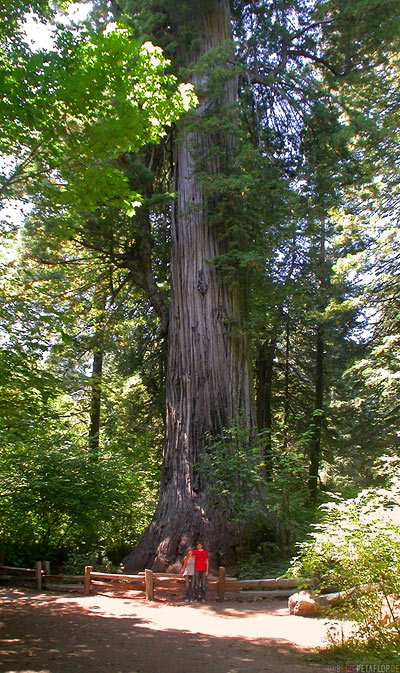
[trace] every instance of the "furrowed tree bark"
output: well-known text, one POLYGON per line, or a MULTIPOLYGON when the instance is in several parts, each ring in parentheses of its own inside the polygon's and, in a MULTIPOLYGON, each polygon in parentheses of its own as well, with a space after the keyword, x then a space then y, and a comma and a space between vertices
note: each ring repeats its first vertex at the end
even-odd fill
MULTIPOLYGON (((176 181, 177 203, 172 219, 171 242, 171 290, 168 351, 165 440, 158 507, 152 521, 135 548, 124 560, 125 570, 130 573, 146 566, 155 569, 174 569, 187 545, 195 543, 200 538, 209 552, 212 567, 231 558, 235 532, 215 511, 207 509, 206 477, 197 467, 207 447, 207 434, 217 435, 239 415, 246 426, 251 427, 254 423, 249 351, 240 316, 242 293, 236 274, 223 278, 213 261, 226 252, 231 231, 224 221, 214 216, 219 203, 208 197, 200 174, 217 178, 227 171, 235 150, 235 134, 220 128, 204 129, 199 122, 211 112, 235 104, 237 88, 236 76, 227 77, 217 97, 207 90, 208 78, 213 66, 208 63, 208 73, 195 71, 192 80, 200 94, 200 103, 191 122, 182 128, 176 154, 176 181)), ((224 44, 230 37, 230 12, 228 0, 217 0, 201 3, 191 0, 191 19, 199 27, 197 53, 189 49, 185 65, 191 65, 209 50, 224 44)))

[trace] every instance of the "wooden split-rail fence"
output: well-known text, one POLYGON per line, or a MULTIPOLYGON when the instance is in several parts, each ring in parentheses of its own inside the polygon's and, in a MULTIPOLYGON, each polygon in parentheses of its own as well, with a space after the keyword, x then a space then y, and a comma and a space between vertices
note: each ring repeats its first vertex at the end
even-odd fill
MULTIPOLYGON (((153 601, 156 595, 163 591, 184 592, 184 578, 181 574, 165 573, 158 573, 148 569, 136 575, 128 575, 116 573, 95 572, 92 566, 86 566, 83 575, 73 575, 51 574, 49 561, 36 561, 34 569, 20 568, 0 565, 0 582, 33 584, 38 591, 45 589, 82 589, 84 595, 101 590, 127 591, 132 590, 143 594, 147 600, 153 601)), ((240 580, 226 575, 224 567, 219 567, 217 576, 209 575, 207 583, 207 592, 214 592, 219 601, 230 599, 252 600, 271 597, 289 597, 299 586, 299 580, 283 578, 273 579, 240 580)))

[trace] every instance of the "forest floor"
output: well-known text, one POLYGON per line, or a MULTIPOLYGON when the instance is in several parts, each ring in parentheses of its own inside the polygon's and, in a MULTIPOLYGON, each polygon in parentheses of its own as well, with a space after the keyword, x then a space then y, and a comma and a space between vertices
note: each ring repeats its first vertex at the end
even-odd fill
POLYGON ((340 627, 339 623, 321 618, 308 618, 289 615, 286 601, 273 599, 247 603, 228 601, 220 604, 214 600, 204 603, 182 603, 180 596, 165 596, 151 603, 129 595, 98 594, 86 597, 78 594, 38 593, 28 589, 4 588, 0 589, 0 673, 7 673, 129 673, 318 673, 338 670, 335 664, 327 665, 316 662, 309 655, 314 649, 324 645, 329 627, 340 627))

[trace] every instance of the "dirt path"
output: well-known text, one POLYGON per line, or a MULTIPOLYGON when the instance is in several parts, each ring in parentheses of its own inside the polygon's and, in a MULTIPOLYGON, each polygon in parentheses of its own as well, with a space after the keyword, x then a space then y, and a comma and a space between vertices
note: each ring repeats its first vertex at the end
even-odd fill
POLYGON ((327 629, 325 620, 289 616, 286 603, 279 601, 252 603, 226 603, 184 604, 163 602, 147 603, 142 600, 107 595, 83 596, 38 593, 25 589, 4 589, 0 590, 0 673, 102 673, 108 671, 119 673, 302 673, 332 671, 334 666, 323 666, 306 660, 307 651, 324 643, 327 629))

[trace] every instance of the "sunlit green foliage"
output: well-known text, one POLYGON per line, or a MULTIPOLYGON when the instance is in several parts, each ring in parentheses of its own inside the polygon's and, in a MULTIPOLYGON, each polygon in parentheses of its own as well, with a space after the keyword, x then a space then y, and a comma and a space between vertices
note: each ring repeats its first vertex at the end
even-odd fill
MULTIPOLYGON (((219 510, 224 521, 246 520, 240 545, 242 575, 263 575, 303 537, 313 516, 306 487, 310 439, 317 419, 321 421, 320 499, 330 498, 326 489, 340 493, 322 511, 327 515, 300 556, 304 571, 316 570, 343 589, 357 587, 353 609, 364 636, 392 649, 391 630, 375 625, 382 593, 359 591, 366 584, 378 585, 388 598, 398 592, 399 524, 386 516, 399 504, 394 472, 390 488, 372 489, 374 460, 384 453, 396 458, 399 447, 399 369, 398 140, 399 110, 398 9, 396 0, 248 2, 233 1, 234 43, 205 55, 196 72, 213 67, 215 95, 233 73, 237 76, 240 99, 237 109, 210 109, 202 122, 204 130, 228 130, 236 136, 237 151, 223 175, 201 174, 201 185, 209 198, 209 219, 231 237, 225 254, 213 261, 225 279, 238 269, 250 295, 243 323, 251 342, 256 367, 263 349, 270 357, 264 380, 271 419, 250 436, 235 423, 220 436, 209 438, 209 452, 201 469, 208 483, 209 505, 219 510), (324 330, 324 408, 315 410, 316 332, 324 330), (229 50, 233 72, 220 68, 229 50)), ((96 8, 99 31, 88 27, 57 29, 54 51, 31 53, 20 30, 23 13, 32 10, 44 18, 51 13, 46 2, 7 2, 8 20, 0 22, 3 45, 0 80, 3 93, 1 155, 7 159, 1 181, 1 197, 29 196, 35 206, 20 238, 16 236, 1 268, 0 435, 0 493, 4 506, 0 514, 0 544, 13 562, 32 562, 38 556, 77 563, 106 554, 116 564, 137 539, 154 512, 162 443, 165 370, 165 347, 158 335, 158 319, 143 295, 145 271, 167 307, 169 291, 168 241, 175 137, 163 135, 194 99, 190 89, 178 85, 180 59, 176 26, 195 51, 197 36, 188 1, 156 0, 119 2, 121 23, 107 25, 111 12, 107 2, 96 8), (104 376, 101 385, 102 418, 99 453, 91 457, 87 444, 92 350, 104 350, 104 376), (164 47, 171 66, 153 43, 164 47)))
POLYGON ((360 641, 375 646, 376 650, 382 650, 386 657, 393 656, 398 652, 400 637, 398 622, 392 620, 398 613, 398 598, 400 594, 400 478, 398 458, 382 458, 378 470, 378 479, 387 478, 381 487, 371 487, 362 491, 354 498, 345 500, 337 496, 333 501, 321 506, 323 517, 321 523, 315 525, 310 541, 300 545, 300 553, 291 566, 293 571, 306 576, 318 574, 322 587, 332 584, 348 594, 345 608, 358 625, 360 641), (382 615, 386 613, 387 619, 383 622, 382 615))
MULTIPOLYGON (((73 553, 107 555, 116 565, 128 546, 134 544, 152 514, 158 477, 158 455, 152 444, 159 439, 156 426, 150 418, 146 433, 135 427, 128 427, 133 421, 133 414, 125 421, 119 414, 119 428, 115 428, 111 436, 104 436, 100 453, 93 457, 87 447, 87 405, 81 391, 61 392, 65 384, 49 375, 43 367, 34 367, 27 357, 19 363, 14 362, 12 370, 2 369, 0 443, 0 471, 2 507, 0 518, 0 533, 1 545, 8 561, 16 564, 33 562, 35 558, 48 558, 62 563, 73 553), (17 399, 17 385, 21 380, 24 390, 17 399)), ((146 404, 145 392, 136 381, 136 398, 130 401, 132 410, 146 404)), ((114 401, 111 392, 107 396, 108 406, 114 401)))
POLYGON ((122 153, 136 150, 147 143, 158 141, 165 128, 195 101, 189 85, 178 85, 174 77, 165 73, 167 64, 160 49, 150 43, 139 45, 128 28, 111 23, 101 34, 87 30, 59 30, 54 51, 31 53, 27 49, 8 60, 2 74, 3 96, 0 111, 5 121, 1 150, 4 156, 11 155, 9 168, 2 178, 2 194, 8 196, 27 188, 31 191, 49 191, 60 207, 73 204, 76 210, 83 207, 89 211, 100 202, 123 206, 132 215, 140 202, 140 196, 131 193, 125 176, 116 162, 122 153))
MULTIPOLYGON (((127 171, 128 164, 152 175, 134 155, 140 147, 157 143, 174 121, 196 101, 191 88, 167 73, 168 64, 159 47, 136 42, 130 29, 113 23, 97 33, 87 26, 57 27, 53 50, 32 52, 23 38, 23 14, 31 9, 42 22, 51 14, 46 3, 28 3, 10 7, 10 23, 2 23, 2 152, 4 171, 1 181, 3 204, 16 206, 10 197, 28 196, 36 202, 35 214, 22 242, 13 223, 5 228, 11 243, 3 245, 0 380, 0 454, 3 509, 0 522, 0 546, 9 562, 31 564, 38 557, 64 562, 72 555, 105 556, 116 564, 137 539, 152 514, 158 479, 162 422, 159 396, 152 401, 140 376, 162 389, 163 384, 142 360, 118 367, 111 355, 131 339, 131 314, 137 314, 138 294, 117 296, 130 278, 115 261, 112 269, 104 258, 103 246, 110 252, 114 235, 110 219, 120 220, 121 246, 134 246, 133 217, 144 199, 133 186, 132 171, 127 171), (103 421, 99 451, 91 454, 87 440, 91 387, 91 360, 94 348, 104 350, 106 362, 102 391, 103 421), (90 239, 94 252, 81 252, 90 239), (83 239, 81 248, 73 239, 75 235, 83 239)), ((154 340, 153 328, 148 328, 143 343, 154 340)))

